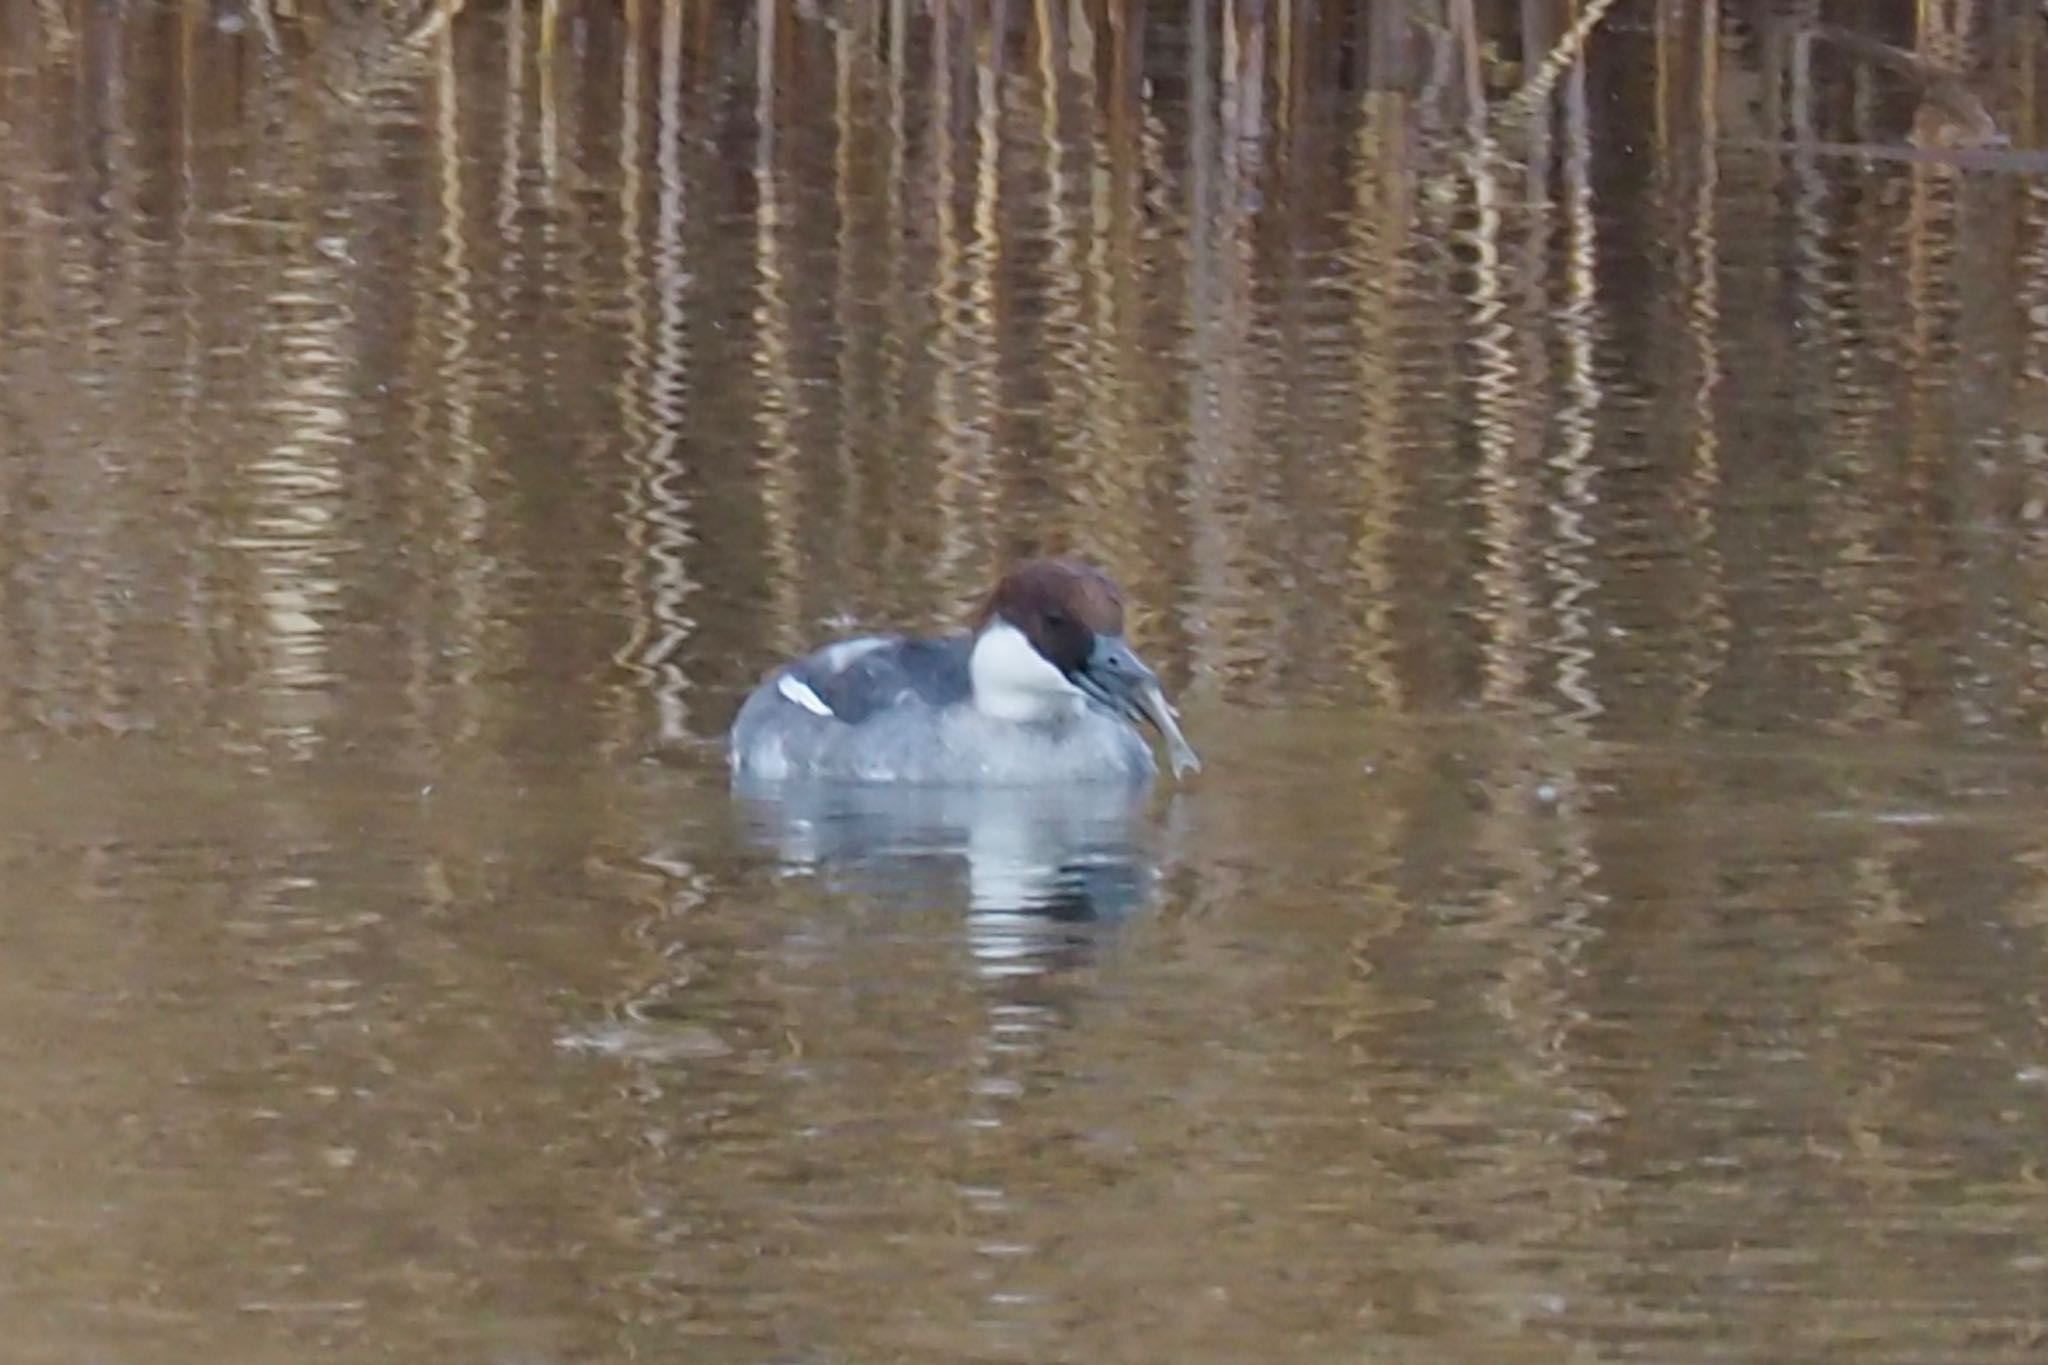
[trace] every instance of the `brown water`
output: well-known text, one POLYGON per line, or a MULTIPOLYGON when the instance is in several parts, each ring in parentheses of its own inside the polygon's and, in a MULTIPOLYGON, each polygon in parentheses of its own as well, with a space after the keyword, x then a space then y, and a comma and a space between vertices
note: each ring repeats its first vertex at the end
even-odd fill
POLYGON ((2048 337, 2048 29, 2030 4, 1614 5, 1423 4, 1125 3, 474 3, 449 25, 286 5, 41 2, 0 10, 0 1328, 8 1362, 2040 1361, 2048 1345, 2048 337), (716 742, 745 685, 783 651, 861 626, 946 622, 1013 553, 1078 549, 1122 578, 1207 769, 1132 809, 1071 792, 754 807, 728 795, 716 742))

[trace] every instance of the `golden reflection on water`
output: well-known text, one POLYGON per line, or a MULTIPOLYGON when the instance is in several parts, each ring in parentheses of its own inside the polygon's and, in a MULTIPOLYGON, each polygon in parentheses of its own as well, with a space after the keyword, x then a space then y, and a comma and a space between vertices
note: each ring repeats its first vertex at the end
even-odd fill
POLYGON ((1189 667, 1197 677, 1248 678, 1279 662, 1265 628, 1272 619, 1250 584, 1244 548, 1252 542, 1252 500, 1246 496, 1257 458, 1249 392, 1241 380, 1255 359, 1246 345, 1250 297, 1243 203, 1237 176, 1241 148, 1226 120, 1230 107, 1230 54, 1216 52, 1219 25, 1212 21, 1212 8, 1199 2, 1193 10, 1187 56, 1189 158, 1186 193, 1190 202, 1186 278, 1190 359, 1187 380, 1186 514, 1191 524, 1188 544, 1190 607, 1199 627, 1191 633, 1189 667))
POLYGON ((1695 123, 1698 135, 1692 149, 1694 198, 1686 231, 1691 279, 1686 301, 1687 331, 1694 347, 1691 440, 1687 472, 1681 486, 1696 561, 1697 595, 1687 611, 1687 634, 1691 642, 1682 719, 1704 702, 1731 629, 1723 599, 1725 568, 1718 542, 1723 476, 1717 403, 1722 383, 1720 235, 1719 231, 1720 135, 1722 18, 1719 0, 1699 0, 1695 123))
MULTIPOLYGON (((636 420, 625 427, 631 446, 626 457, 636 474, 627 494, 625 540, 632 552, 634 637, 626 649, 627 658, 655 703, 657 743, 673 745, 688 737, 687 676, 681 662, 694 626, 687 604, 695 588, 687 558, 693 509, 680 469, 691 409, 689 363, 685 326, 686 296, 691 280, 682 242, 686 205, 680 157, 686 137, 682 122, 682 7, 678 0, 664 0, 661 9, 657 84, 655 244, 650 269, 654 286, 643 304, 632 308, 627 375, 637 390, 630 405, 636 420)), ((622 211, 623 230, 638 236, 638 203, 622 211)), ((626 176, 627 193, 638 199, 638 178, 626 176)), ((627 279, 638 279, 639 272, 629 268, 627 279)))
POLYGON ((491 568, 485 533, 488 511, 479 482, 490 455, 478 437, 480 379, 476 348, 477 282, 470 260, 476 226, 467 209, 470 160, 464 143, 454 33, 445 23, 430 36, 434 73, 434 142, 439 179, 440 277, 436 285, 446 310, 437 330, 442 347, 437 366, 446 413, 445 433, 437 431, 449 514, 448 576, 452 581, 453 615, 450 684, 463 705, 451 737, 460 745, 474 740, 481 718, 475 702, 478 671, 488 653, 481 636, 491 628, 491 611, 485 587, 491 568))
POLYGON ((946 318, 954 337, 952 352, 962 376, 956 424, 935 433, 943 448, 951 446, 947 478, 942 488, 949 526, 940 567, 949 576, 967 577, 969 566, 997 553, 996 468, 1004 432, 998 422, 998 370, 1007 296, 997 281, 1005 245, 998 223, 1001 190, 1002 102, 997 66, 1004 54, 998 35, 963 10, 953 54, 970 76, 958 89, 971 92, 971 117, 957 120, 961 131, 972 129, 966 152, 971 169, 966 185, 970 206, 963 223, 962 278, 946 318))
POLYGON ((1886 6, 1860 47, 1801 0, 1760 16, 1710 0, 1345 7, 1312 0, 1033 0, 1028 4, 657 0, 355 7, 182 4, 159 12, 47 1, 0 18, 0 811, 1 1035, 24 1134, 0 1144, 0 1183, 22 1214, 0 1272, 33 1361, 154 1346, 203 1358, 766 1358, 1322 1360, 1372 1352, 1483 1359, 1713 1353, 2028 1360, 2039 1350, 2044 812, 2048 602, 2048 197, 2038 188, 2038 16, 1961 3, 1886 6), (838 631, 952 619, 1007 556, 1036 548, 1093 554, 1130 588, 1138 641, 1183 698, 1208 770, 1135 811, 983 800, 755 811, 726 794, 714 744, 741 690, 778 654, 838 631))
POLYGON ((1356 653, 1360 671, 1370 682, 1374 704, 1399 709, 1403 699, 1395 652, 1396 512, 1408 497, 1399 441, 1402 396, 1401 335, 1413 219, 1413 188, 1406 168, 1413 130, 1406 97, 1393 91, 1367 91, 1354 152, 1357 168, 1350 226, 1355 314, 1353 338, 1359 396, 1358 481, 1362 486, 1351 566, 1360 590, 1356 610, 1364 618, 1356 653))
POLYGON ((784 271, 783 174, 777 155, 781 109, 778 54, 784 11, 774 0, 757 0, 754 17, 755 63, 754 155, 756 296, 752 310, 761 501, 768 532, 772 605, 769 612, 770 640, 784 650, 798 646, 801 635, 797 619, 804 565, 798 546, 799 495, 794 466, 799 454, 791 438, 798 399, 791 349, 791 308, 784 271))
POLYGON ((1552 519, 1551 569, 1558 582, 1552 606, 1556 620, 1553 649, 1558 658, 1556 689, 1570 706, 1563 720, 1581 730, 1603 711, 1593 676, 1596 619, 1592 597, 1597 588, 1592 555, 1595 542, 1590 522, 1599 497, 1594 455, 1601 399, 1601 380, 1596 367, 1597 342, 1601 331, 1597 284, 1599 265, 1591 181, 1591 127, 1583 67, 1574 68, 1565 78, 1564 210, 1566 215, 1565 295, 1554 313, 1565 348, 1563 400, 1556 419, 1563 438, 1552 462, 1558 476, 1552 519))

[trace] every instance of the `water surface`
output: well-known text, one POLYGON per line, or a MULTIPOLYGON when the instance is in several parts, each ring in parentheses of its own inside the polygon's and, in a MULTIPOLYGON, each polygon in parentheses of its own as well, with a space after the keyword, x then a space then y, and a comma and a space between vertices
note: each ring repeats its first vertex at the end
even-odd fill
POLYGON ((1825 6, 1208 3, 481 4, 364 19, 341 7, 54 1, 0 13, 0 1318, 12 1360, 437 1361, 2037 1360, 2048 1345, 2048 754, 2048 192, 2040 151, 2047 31, 2030 5, 1825 6), (1206 766, 1133 802, 1079 792, 749 800, 728 792, 716 742, 744 690, 778 654, 843 631, 955 622, 1004 561, 1045 550, 1082 552, 1116 573, 1206 766))

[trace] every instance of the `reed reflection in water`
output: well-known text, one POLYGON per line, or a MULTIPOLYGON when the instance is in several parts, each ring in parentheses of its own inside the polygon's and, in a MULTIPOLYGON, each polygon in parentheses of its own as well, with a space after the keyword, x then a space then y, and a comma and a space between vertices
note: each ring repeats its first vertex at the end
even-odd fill
POLYGON ((0 1323, 15 1359, 813 1359, 2037 1359, 2043 1340, 2043 728, 2048 719, 2048 207, 2041 13, 2026 3, 1138 0, 321 4, 319 0, 41 1, 0 11, 0 1058, 16 1101, 1 1149, 0 1323), (744 689, 780 654, 839 632, 951 625, 1010 557, 1072 549, 1117 575, 1206 766, 1146 798, 852 793, 814 805, 729 793, 715 744, 744 689))

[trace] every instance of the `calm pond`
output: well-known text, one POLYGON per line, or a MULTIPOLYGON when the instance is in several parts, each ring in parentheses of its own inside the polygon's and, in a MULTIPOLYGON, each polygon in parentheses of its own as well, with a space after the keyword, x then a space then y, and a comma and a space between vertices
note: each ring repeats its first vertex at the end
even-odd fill
POLYGON ((473 0, 466 6, 271 0, 43 0, 0 8, 0 1328, 9 1363, 610 1362, 2041 1361, 2048 1339, 2048 26, 2032 2, 1328 0, 473 0), (948 628, 1015 556, 1082 553, 1115 573, 1205 768, 1129 802, 1077 789, 751 801, 729 791, 719 740, 748 685, 799 646, 876 627, 948 628))

